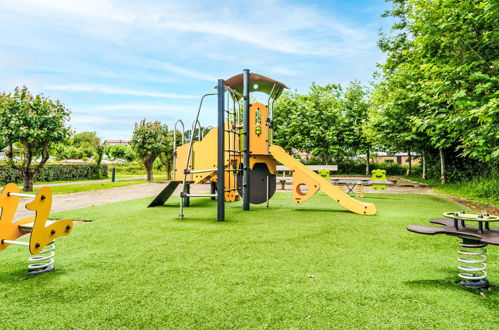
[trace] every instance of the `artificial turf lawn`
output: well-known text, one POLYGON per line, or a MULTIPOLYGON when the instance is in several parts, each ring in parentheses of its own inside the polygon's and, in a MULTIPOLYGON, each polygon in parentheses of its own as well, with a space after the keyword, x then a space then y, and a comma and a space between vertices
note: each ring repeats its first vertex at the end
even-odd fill
MULTIPOLYGON (((429 219, 446 211, 460 209, 456 204, 430 195, 370 195, 363 200, 376 203, 379 215, 367 217, 347 212, 321 193, 299 207, 292 204, 290 193, 277 193, 271 201, 271 209, 253 205, 251 211, 242 211, 239 203, 227 205, 227 222, 216 223, 216 202, 206 199, 196 199, 185 211, 186 219, 178 220, 178 206, 175 200, 162 207, 146 209, 149 198, 57 213, 56 217, 65 216, 96 221, 76 226, 72 234, 57 240, 56 271, 35 277, 26 276, 26 248, 14 247, 1 251, 2 265, 0 272, 0 328, 211 328, 410 328, 489 329, 499 327, 499 295, 497 290, 487 291, 485 297, 457 285, 456 238, 445 236, 425 236, 408 232, 405 227, 410 224, 427 224, 429 219)), ((489 280, 499 286, 499 247, 491 246, 489 250, 489 280)))

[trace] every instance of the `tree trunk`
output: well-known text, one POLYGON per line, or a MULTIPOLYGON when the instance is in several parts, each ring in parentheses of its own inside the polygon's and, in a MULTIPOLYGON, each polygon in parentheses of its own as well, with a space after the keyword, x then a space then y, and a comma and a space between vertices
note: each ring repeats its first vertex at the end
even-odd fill
POLYGON ((427 179, 426 168, 426 159, 425 154, 423 151, 421 160, 422 162, 422 179, 427 179))
POLYGON ((171 174, 172 166, 171 162, 167 162, 165 165, 166 169, 167 180, 171 180, 172 179, 171 174))
POLYGON ((28 173, 23 173, 23 191, 26 192, 32 192, 33 190, 33 182, 34 180, 33 175, 30 170, 28 173))
POLYGON ((408 167, 406 172, 406 176, 411 176, 412 174, 412 160, 411 151, 412 150, 408 149, 408 167))
POLYGON ((147 180, 149 183, 153 182, 153 166, 155 158, 150 155, 147 155, 142 158, 142 161, 146 169, 147 175, 147 180))
POLYGON ((445 161, 444 152, 442 148, 439 149, 440 162, 441 182, 442 184, 446 184, 446 178, 445 161))
POLYGON ((366 154, 365 173, 365 175, 370 175, 370 163, 369 165, 370 159, 370 149, 368 146, 366 154))

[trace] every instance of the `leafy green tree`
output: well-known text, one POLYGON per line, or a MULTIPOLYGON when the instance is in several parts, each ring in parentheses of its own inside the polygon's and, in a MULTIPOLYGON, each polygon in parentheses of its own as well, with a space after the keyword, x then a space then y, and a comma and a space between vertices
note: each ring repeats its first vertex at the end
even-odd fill
POLYGON ((346 156, 344 138, 342 132, 343 127, 342 123, 341 102, 340 98, 342 91, 341 86, 331 84, 324 86, 312 85, 308 93, 304 95, 291 92, 284 93, 274 106, 274 142, 289 151, 296 149, 301 151, 310 152, 320 159, 325 164, 333 160, 341 159, 346 156))
POLYGON ((123 145, 109 145, 105 147, 105 149, 106 155, 112 160, 121 159, 125 159, 127 152, 127 147, 123 145))
POLYGON ((499 17, 499 4, 492 0, 476 1, 434 0, 392 0, 392 8, 384 15, 393 17, 396 21, 390 35, 383 35, 379 42, 380 48, 387 53, 387 61, 382 65, 381 88, 377 93, 381 96, 379 104, 383 104, 388 112, 396 118, 405 118, 399 122, 409 127, 408 131, 415 131, 426 137, 426 152, 438 151, 440 162, 442 182, 446 182, 446 169, 445 158, 455 153, 480 161, 495 163, 499 160, 499 110, 497 98, 498 94, 499 35, 497 31, 497 17, 499 17), (403 103, 411 105, 404 109, 403 103))
POLYGON ((136 154, 141 160, 145 167, 147 172, 147 178, 148 182, 153 182, 153 166, 154 162, 159 155, 167 151, 171 143, 169 139, 168 126, 162 124, 158 121, 148 122, 145 119, 137 123, 136 122, 131 143, 132 148, 136 154))
POLYGON ((23 191, 32 191, 34 181, 49 158, 49 152, 54 145, 67 139, 71 134, 70 128, 65 125, 70 116, 70 111, 58 101, 53 101, 41 95, 32 96, 27 87, 17 88, 10 94, 0 94, 0 135, 4 141, 11 148, 16 143, 20 143, 22 147, 21 156, 19 160, 14 157, 12 152, 7 153, 10 166, 21 174, 23 181, 23 191))
POLYGON ((84 131, 86 132, 81 132, 75 135, 73 139, 73 145, 77 147, 90 147, 88 148, 96 149, 101 143, 101 138, 97 136, 97 132, 84 131))
POLYGON ((365 174, 370 176, 370 170, 369 165, 372 142, 367 128, 368 112, 371 105, 369 98, 369 90, 361 85, 359 82, 354 81, 349 84, 344 91, 341 103, 341 118, 340 123, 342 126, 342 134, 345 146, 353 157, 354 156, 362 153, 366 154, 365 166, 365 174))

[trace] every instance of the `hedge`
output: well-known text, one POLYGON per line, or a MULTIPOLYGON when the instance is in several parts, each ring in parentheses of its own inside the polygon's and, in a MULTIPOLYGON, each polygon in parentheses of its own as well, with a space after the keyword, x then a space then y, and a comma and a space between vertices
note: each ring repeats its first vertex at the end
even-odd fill
MULTIPOLYGON (((55 181, 69 181, 91 179, 96 179, 100 177, 97 165, 93 164, 50 164, 44 166, 41 172, 36 179, 36 181, 50 182, 55 181)), ((18 172, 6 165, 0 165, 0 184, 4 185, 11 182, 18 183, 22 183, 22 177, 18 172)), ((102 176, 107 177, 108 175, 108 165, 101 165, 102 169, 102 176)))
MULTIPOLYGON (((339 175, 345 174, 354 175, 365 175, 365 163, 363 162, 352 160, 346 160, 338 162, 332 162, 338 166, 338 171, 333 173, 339 175)), ((388 175, 405 175, 407 170, 407 166, 402 164, 394 163, 390 163, 370 163, 370 169, 385 169, 388 175)), ((417 175, 421 173, 421 167, 418 165, 412 165, 412 174, 417 175)), ((303 162, 307 165, 320 165, 320 162, 316 159, 311 159, 311 160, 303 162)))

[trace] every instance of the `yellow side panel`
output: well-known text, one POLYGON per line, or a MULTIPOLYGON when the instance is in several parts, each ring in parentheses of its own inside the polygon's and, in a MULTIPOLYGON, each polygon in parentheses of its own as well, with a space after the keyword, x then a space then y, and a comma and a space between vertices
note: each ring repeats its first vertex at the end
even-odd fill
POLYGON ((38 192, 34 200, 26 205, 26 208, 36 212, 33 229, 30 238, 30 242, 29 249, 32 254, 37 254, 48 244, 60 236, 68 235, 73 230, 73 222, 69 219, 60 220, 46 227, 46 222, 50 213, 52 198, 52 193, 49 187, 42 187, 38 192))
POLYGON ((17 185, 13 183, 11 183, 5 186, 0 197, 0 206, 1 210, 0 225, 0 250, 6 249, 10 245, 2 242, 4 240, 10 240, 14 241, 25 234, 19 229, 19 225, 35 221, 34 220, 34 217, 29 217, 16 222, 17 223, 11 223, 14 217, 18 207, 19 203, 19 197, 7 195, 10 193, 19 193, 19 189, 17 185))
POLYGON ((186 144, 179 146, 176 148, 177 154, 175 161, 175 167, 174 180, 177 181, 182 181, 184 176, 184 169, 186 165, 187 157, 189 148, 189 144, 186 144))
MULTIPOLYGON (((276 145, 272 145, 269 150, 276 160, 280 162, 293 171, 293 184, 295 188, 295 176, 297 183, 301 181, 304 182, 309 182, 308 187, 309 190, 315 190, 314 185, 315 184, 319 185, 319 190, 327 194, 332 199, 336 201, 345 208, 357 214, 372 215, 376 214, 376 207, 374 204, 361 202, 349 196, 344 192, 330 183, 326 180, 286 153, 284 149, 276 145)), ((292 194, 296 194, 294 189, 292 194)), ((311 197, 308 195, 307 199, 311 197)))
POLYGON ((252 155, 251 157, 250 155, 250 168, 253 169, 254 165, 257 163, 265 163, 267 166, 271 174, 275 174, 276 172, 276 160, 270 155, 266 156, 264 155, 260 155, 256 156, 252 155))
MULTIPOLYGON (((217 142, 218 134, 218 128, 214 128, 200 141, 194 142, 193 145, 189 170, 193 171, 197 171, 210 169, 214 169, 214 171, 199 173, 189 174, 186 181, 191 181, 194 183, 204 183, 210 181, 214 182, 216 177, 217 159, 218 146, 217 142)), ((184 177, 184 171, 186 164, 189 148, 189 144, 184 144, 184 145, 177 147, 177 152, 175 176, 175 180, 182 181, 184 177)), ((239 151, 239 136, 225 132, 225 149, 239 151)), ((226 167, 229 162, 234 162, 239 163, 241 158, 240 155, 234 156, 230 156, 229 153, 225 153, 225 161, 226 167)), ((228 130, 232 127, 232 123, 227 123, 225 128, 228 130)))
POLYGON ((320 183, 313 178, 298 170, 293 170, 292 182, 293 184, 293 200, 295 204, 300 204, 304 202, 310 198, 318 192, 320 188, 320 183), (304 187, 302 186, 306 186, 308 190, 307 192, 303 191, 304 187))
POLYGON ((269 154, 268 143, 268 127, 267 125, 268 111, 267 107, 263 104, 259 103, 253 103, 249 109, 249 127, 250 147, 249 145, 250 154, 269 154))

